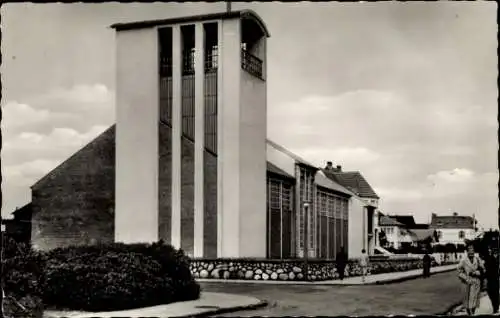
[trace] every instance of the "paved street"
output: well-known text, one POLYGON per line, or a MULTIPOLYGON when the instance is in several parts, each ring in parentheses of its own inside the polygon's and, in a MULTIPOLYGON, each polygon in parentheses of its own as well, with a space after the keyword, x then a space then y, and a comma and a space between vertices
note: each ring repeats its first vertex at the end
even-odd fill
POLYGON ((215 292, 222 292, 252 296, 269 301, 269 306, 255 310, 230 313, 222 316, 255 316, 324 315, 383 315, 394 314, 409 315, 436 314, 445 312, 461 300, 461 285, 457 278, 455 271, 433 275, 430 279, 416 279, 394 284, 382 285, 350 286, 324 286, 290 285, 241 284, 210 283, 206 282, 200 284, 204 291, 215 292))

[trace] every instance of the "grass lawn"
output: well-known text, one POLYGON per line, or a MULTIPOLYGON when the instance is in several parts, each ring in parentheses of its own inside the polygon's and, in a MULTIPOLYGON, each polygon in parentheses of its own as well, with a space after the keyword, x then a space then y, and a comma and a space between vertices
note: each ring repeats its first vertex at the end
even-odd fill
POLYGON ((224 315, 228 316, 287 316, 294 315, 333 316, 344 315, 348 316, 385 315, 391 314, 398 315, 430 315, 443 313, 462 300, 462 287, 454 271, 435 275, 427 279, 418 279, 387 285, 343 286, 274 285, 260 284, 243 284, 201 283, 202 291, 223 292, 253 296, 269 302, 268 307, 250 311, 240 312, 224 315))

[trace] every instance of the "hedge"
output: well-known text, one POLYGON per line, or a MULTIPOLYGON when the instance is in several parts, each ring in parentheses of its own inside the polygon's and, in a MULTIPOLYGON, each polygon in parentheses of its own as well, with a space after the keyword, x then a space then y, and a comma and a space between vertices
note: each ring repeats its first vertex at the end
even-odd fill
POLYGON ((121 310, 151 306, 179 301, 193 300, 199 298, 200 288, 189 271, 189 260, 182 251, 160 242, 152 244, 135 244, 129 245, 117 243, 89 246, 77 246, 54 249, 47 254, 48 259, 46 268, 47 282, 47 287, 44 294, 44 302, 47 306, 59 309, 90 311, 102 311, 121 310))
POLYGON ((5 317, 42 317, 44 306, 54 309, 90 311, 100 311, 121 310, 151 306, 179 301, 193 300, 199 298, 200 288, 193 278, 189 269, 189 260, 183 252, 161 242, 150 244, 135 244, 129 245, 116 243, 92 246, 75 246, 56 249, 46 253, 36 252, 29 245, 18 243, 7 237, 2 237, 2 288, 6 295, 4 302, 5 317))
POLYGON ((42 300, 46 282, 45 277, 44 268, 46 259, 42 253, 37 252, 29 245, 22 243, 18 243, 9 236, 2 234, 2 254, 1 265, 2 263, 1 284, 2 290, 5 295, 2 306, 6 317, 41 317, 43 313, 43 304, 42 300))

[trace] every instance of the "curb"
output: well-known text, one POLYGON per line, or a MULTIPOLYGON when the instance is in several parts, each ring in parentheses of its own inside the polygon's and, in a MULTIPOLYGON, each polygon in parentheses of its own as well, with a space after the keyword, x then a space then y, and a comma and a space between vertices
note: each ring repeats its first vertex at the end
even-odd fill
MULTIPOLYGON (((377 281, 373 283, 368 283, 371 285, 382 285, 396 283, 403 282, 408 280, 412 280, 420 278, 422 278, 423 274, 415 274, 410 276, 397 278, 389 280, 381 281, 377 281)), ((430 272, 430 276, 433 276, 437 274, 445 273, 456 270, 454 269, 445 269, 447 270, 442 270, 437 272, 431 273, 430 272)))
MULTIPOLYGON (((240 284, 257 284, 280 285, 297 285, 320 286, 353 286, 376 285, 382 285, 396 283, 416 279, 422 277, 422 273, 418 273, 403 277, 393 278, 386 280, 380 280, 371 282, 361 283, 343 283, 333 284, 326 281, 270 281, 272 280, 264 281, 242 280, 207 279, 197 279, 196 281, 199 283, 222 283, 229 284, 233 283, 240 284)), ((448 268, 436 272, 430 273, 431 276, 442 273, 450 272, 455 270, 455 268, 448 268)))
POLYGON ((267 306, 269 302, 262 300, 261 299, 258 303, 249 305, 238 306, 227 308, 220 308, 198 313, 185 315, 181 316, 175 316, 172 318, 200 317, 203 317, 222 314, 229 313, 246 310, 252 310, 267 306))
POLYGON ((457 301, 457 302, 448 307, 448 309, 442 312, 436 313, 436 315, 447 316, 452 316, 454 315, 457 308, 461 306, 463 301, 457 301))
MULTIPOLYGON (((464 307, 463 306, 463 301, 458 301, 453 305, 448 308, 448 310, 442 313, 438 313, 437 315, 441 315, 454 316, 459 312, 462 310, 458 310, 464 307)), ((482 290, 479 296, 479 299, 481 299, 488 296, 487 292, 483 291, 482 290)))
MULTIPOLYGON (((329 286, 364 286, 369 285, 373 286, 374 285, 388 285, 390 284, 402 282, 415 279, 422 278, 422 274, 414 274, 409 276, 390 279, 388 280, 369 282, 362 284, 321 284, 320 282, 314 283, 314 285, 329 286)), ((431 273, 430 276, 432 276, 438 274, 449 272, 455 270, 453 269, 448 269, 437 272, 431 273)))

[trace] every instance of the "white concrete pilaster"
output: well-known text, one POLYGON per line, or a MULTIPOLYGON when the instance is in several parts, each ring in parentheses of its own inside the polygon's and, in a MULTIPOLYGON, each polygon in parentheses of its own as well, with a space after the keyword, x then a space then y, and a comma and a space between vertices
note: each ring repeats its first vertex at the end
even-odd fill
POLYGON ((181 148, 182 120, 181 116, 182 88, 182 43, 181 30, 179 24, 172 26, 172 167, 171 174, 172 178, 171 199, 171 244, 176 248, 181 248, 181 148))
POLYGON ((219 21, 217 24, 218 40, 218 55, 217 78, 217 154, 218 152, 217 161, 217 257, 222 257, 223 225, 223 164, 220 159, 220 155, 223 151, 222 145, 223 143, 223 116, 219 115, 223 113, 224 106, 223 101, 223 67, 224 67, 222 62, 224 57, 223 52, 223 22, 219 21))
POLYGON ((115 241, 126 243, 150 243, 158 240, 158 158, 159 92, 158 61, 158 37, 156 28, 149 29, 117 31, 117 47, 116 66, 117 70, 116 85, 116 141, 115 165, 116 169, 115 182, 115 241))
POLYGON ((204 235, 204 162, 205 135, 204 122, 205 118, 204 105, 204 57, 205 35, 203 23, 197 23, 195 26, 195 112, 195 133, 194 156, 194 257, 203 257, 204 235))

